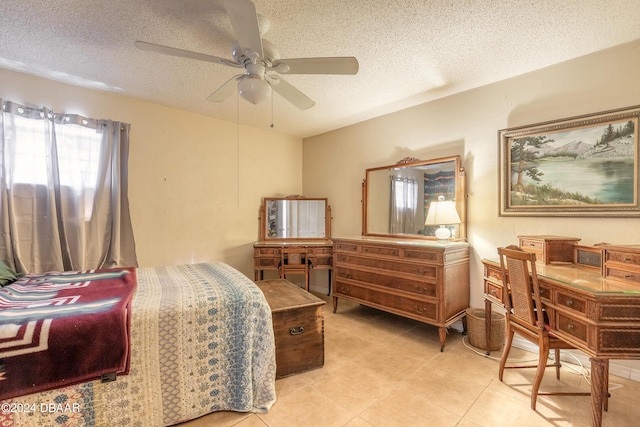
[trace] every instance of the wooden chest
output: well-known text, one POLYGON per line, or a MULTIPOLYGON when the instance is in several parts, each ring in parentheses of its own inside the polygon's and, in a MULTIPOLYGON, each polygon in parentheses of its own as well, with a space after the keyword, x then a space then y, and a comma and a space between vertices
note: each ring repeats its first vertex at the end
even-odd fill
POLYGON ((324 301, 309 293, 284 279, 257 281, 257 286, 263 291, 272 311, 276 350, 276 379, 324 366, 324 301))

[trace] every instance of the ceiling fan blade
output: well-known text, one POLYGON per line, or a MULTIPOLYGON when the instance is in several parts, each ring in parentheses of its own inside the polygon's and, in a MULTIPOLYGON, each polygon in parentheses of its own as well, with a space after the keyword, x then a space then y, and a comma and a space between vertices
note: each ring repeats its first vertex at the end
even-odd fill
POLYGON ((230 66, 237 68, 242 68, 242 65, 238 64, 232 60, 185 50, 150 43, 141 41, 137 41, 134 43, 137 48, 141 50, 159 53, 179 57, 215 63, 230 66))
POLYGON ((213 102, 220 102, 224 101, 230 97, 233 93, 237 91, 237 82, 245 75, 239 74, 234 76, 223 84, 210 95, 206 100, 213 102))
POLYGON ((271 76, 271 83, 272 89, 290 102, 295 106, 301 110, 305 110, 314 106, 315 102, 309 98, 300 91, 285 80, 278 76, 271 76))
POLYGON ((359 67, 359 63, 355 57, 321 57, 317 58, 280 59, 275 61, 269 69, 277 72, 281 74, 330 74, 353 75, 357 74, 359 67))
POLYGON ((256 9, 254 3, 250 0, 225 0, 224 4, 241 49, 246 52, 248 50, 255 52, 263 59, 263 50, 256 9))

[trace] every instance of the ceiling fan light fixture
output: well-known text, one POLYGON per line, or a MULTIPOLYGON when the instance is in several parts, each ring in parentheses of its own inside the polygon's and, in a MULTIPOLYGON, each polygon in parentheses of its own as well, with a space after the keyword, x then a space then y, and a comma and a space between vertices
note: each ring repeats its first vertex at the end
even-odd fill
POLYGON ((254 105, 268 100, 271 95, 271 87, 266 81, 258 77, 249 76, 241 80, 238 84, 239 93, 241 97, 254 105))

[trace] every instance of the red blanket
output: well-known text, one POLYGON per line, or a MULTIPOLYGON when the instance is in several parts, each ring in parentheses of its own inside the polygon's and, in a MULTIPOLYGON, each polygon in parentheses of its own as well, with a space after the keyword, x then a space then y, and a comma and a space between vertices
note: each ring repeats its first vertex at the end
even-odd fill
POLYGON ((96 379, 104 375, 127 374, 129 369, 129 337, 131 302, 136 285, 135 268, 39 274, 28 275, 11 284, 0 289, 0 400, 96 379))

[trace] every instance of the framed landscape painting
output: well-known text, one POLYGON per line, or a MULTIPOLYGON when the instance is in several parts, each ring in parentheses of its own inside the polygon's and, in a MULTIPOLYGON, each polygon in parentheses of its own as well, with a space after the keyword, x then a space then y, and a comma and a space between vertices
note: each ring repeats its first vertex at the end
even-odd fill
POLYGON ((638 130, 640 106, 632 107, 498 131, 500 151, 499 170, 500 216, 578 216, 623 217, 640 216, 638 180, 638 130))

